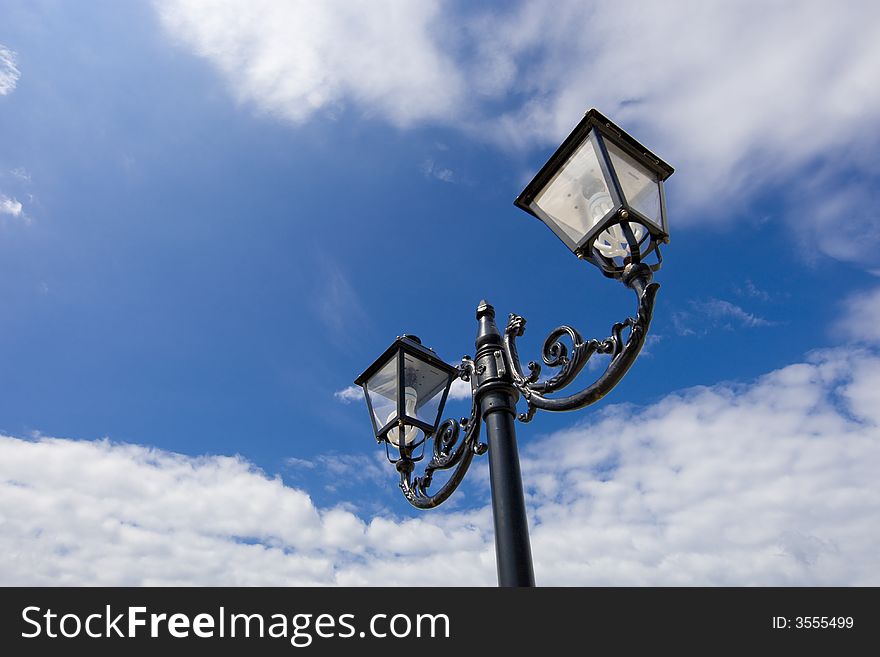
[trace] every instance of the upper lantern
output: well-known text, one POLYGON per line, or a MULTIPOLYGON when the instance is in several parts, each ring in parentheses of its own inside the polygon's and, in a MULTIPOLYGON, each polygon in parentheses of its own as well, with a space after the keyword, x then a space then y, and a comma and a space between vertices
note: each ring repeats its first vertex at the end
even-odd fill
POLYGON ((543 221, 574 253, 600 267, 607 276, 619 278, 627 264, 641 262, 655 250, 658 258, 652 269, 659 268, 658 242, 669 242, 663 182, 675 171, 595 109, 591 109, 515 201, 516 205, 543 221))
POLYGON ((426 438, 435 432, 452 382, 458 375, 457 369, 444 362, 431 350, 423 346, 416 336, 403 336, 397 338, 391 346, 362 374, 356 379, 355 384, 363 387, 377 440, 397 448, 411 458, 413 450, 424 442, 426 438))

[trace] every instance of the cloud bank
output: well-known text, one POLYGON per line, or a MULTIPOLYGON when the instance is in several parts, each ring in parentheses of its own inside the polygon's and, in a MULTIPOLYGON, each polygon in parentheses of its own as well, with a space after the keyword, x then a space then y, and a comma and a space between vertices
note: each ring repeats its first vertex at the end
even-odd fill
MULTIPOLYGON (((822 352, 747 384, 726 384, 682 391, 647 407, 611 406, 586 423, 544 439, 528 441, 528 430, 520 429, 537 579, 543 585, 879 585, 880 485, 875 473, 880 457, 880 355, 852 346, 822 352)), ((0 580, 4 585, 93 584, 118 585, 198 584, 207 585, 493 585, 495 575, 490 508, 486 505, 467 512, 434 511, 414 518, 362 517, 353 508, 318 509, 306 493, 264 473, 240 457, 213 456, 191 457, 138 446, 101 441, 1 437, 0 454, 0 580)), ((387 467, 389 486, 395 473, 387 467)))

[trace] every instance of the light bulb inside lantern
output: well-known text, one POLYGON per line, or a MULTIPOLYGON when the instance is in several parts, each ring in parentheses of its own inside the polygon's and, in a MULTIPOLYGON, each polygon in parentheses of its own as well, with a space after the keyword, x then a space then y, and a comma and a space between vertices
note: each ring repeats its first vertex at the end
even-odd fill
MULTIPOLYGON (((411 387, 404 388, 405 398, 405 412, 408 416, 415 417, 415 410, 418 397, 416 389, 411 387)), ((403 434, 404 446, 410 446, 415 440, 419 431, 417 427, 410 425, 405 425, 403 434)), ((398 426, 394 426, 389 430, 387 434, 389 442, 396 447, 400 447, 400 430, 398 426)), ((386 423, 390 422, 398 412, 395 410, 390 413, 386 419, 386 423)))
MULTIPOLYGON (((626 257, 631 255, 629 244, 620 224, 610 227, 598 235, 593 244, 603 256, 610 258, 617 256, 626 257)), ((595 226, 613 207, 613 202, 610 195, 603 190, 590 194, 585 188, 584 195, 588 200, 587 209, 591 222, 591 226, 595 226)), ((645 233, 644 227, 639 224, 630 222, 629 226, 632 231, 637 242, 640 242, 645 233)))

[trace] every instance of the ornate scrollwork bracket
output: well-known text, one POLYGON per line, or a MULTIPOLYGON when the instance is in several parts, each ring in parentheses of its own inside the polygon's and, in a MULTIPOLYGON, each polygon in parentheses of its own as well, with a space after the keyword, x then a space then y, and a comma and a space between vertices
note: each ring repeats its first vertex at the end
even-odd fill
MULTIPOLYGON (((433 508, 444 502, 461 483, 475 455, 483 455, 488 447, 479 441, 480 423, 476 394, 473 394, 470 417, 458 421, 452 418, 442 422, 433 438, 433 454, 421 476, 413 476, 415 461, 405 454, 395 463, 400 476, 400 487, 406 499, 416 508, 425 509, 433 508), (448 480, 433 495, 427 491, 432 484, 434 471, 447 470, 455 468, 448 480), (465 436, 460 440, 461 429, 465 436)), ((473 360, 465 356, 459 366, 459 378, 470 382, 475 374, 475 366, 473 360)))
MULTIPOLYGON (((655 297, 660 284, 651 282, 652 270, 642 263, 627 266, 622 281, 637 294, 638 303, 636 315, 613 325, 610 337, 586 340, 571 326, 561 326, 552 331, 543 344, 542 357, 544 365, 559 370, 541 381, 542 366, 533 361, 528 363, 525 375, 516 347, 516 338, 523 335, 526 321, 522 316, 511 314, 503 336, 499 336, 491 320, 491 329, 500 341, 496 346, 478 348, 478 364, 466 355, 458 367, 460 379, 471 382, 472 397, 470 418, 448 419, 441 423, 432 438, 432 456, 421 475, 414 476, 416 458, 405 449, 401 449, 401 458, 395 462, 400 476, 400 487, 409 503, 419 509, 433 508, 444 502, 461 483, 474 457, 487 452, 487 445, 480 442, 480 399, 489 389, 506 386, 514 397, 518 391, 528 404, 526 412, 518 415, 519 421, 530 422, 537 410, 566 411, 579 409, 594 403, 611 391, 631 367, 643 346, 652 317, 655 297), (577 393, 563 397, 548 396, 570 385, 596 353, 610 355, 611 359, 605 371, 589 386, 577 393), (434 473, 439 470, 452 470, 451 475, 435 493, 429 493, 434 473), (567 338, 571 346, 562 341, 567 338)), ((494 319, 494 310, 487 305, 494 319)))
POLYGON ((541 367, 535 360, 528 363, 528 374, 524 373, 518 354, 515 339, 523 335, 526 321, 523 317, 511 313, 503 338, 505 354, 513 372, 513 382, 528 404, 527 411, 518 415, 521 422, 530 422, 537 410, 562 411, 576 410, 595 403, 613 389, 631 367, 643 346, 653 314, 654 303, 659 284, 651 282, 652 273, 650 268, 642 264, 632 264, 624 271, 623 282, 636 293, 638 302, 636 315, 613 325, 610 337, 585 340, 577 330, 569 326, 561 326, 552 331, 543 344, 542 359, 546 366, 559 369, 554 375, 541 381, 541 367), (569 386, 582 370, 592 356, 596 354, 610 354, 611 359, 605 371, 588 387, 572 395, 554 398, 546 396, 569 386), (570 348, 561 340, 566 337, 572 342, 570 348), (625 340, 623 334, 625 329, 630 329, 625 340))

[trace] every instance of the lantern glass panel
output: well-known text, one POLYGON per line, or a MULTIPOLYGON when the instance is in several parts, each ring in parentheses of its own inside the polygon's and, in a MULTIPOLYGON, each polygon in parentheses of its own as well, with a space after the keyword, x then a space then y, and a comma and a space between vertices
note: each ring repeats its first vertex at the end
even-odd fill
POLYGON ((436 423, 440 410, 440 404, 443 399, 443 394, 449 384, 450 375, 441 369, 419 359, 408 353, 404 353, 404 388, 414 391, 414 401, 408 402, 405 411, 408 416, 415 418, 432 426, 436 423))
POLYGON ((532 201, 531 208, 538 216, 574 249, 590 230, 614 208, 614 203, 600 165, 595 139, 591 134, 574 152, 550 181, 532 201))
POLYGON ((650 170, 611 141, 606 139, 605 143, 627 205, 641 214, 657 228, 663 230, 661 210, 660 188, 657 174, 650 170))
POLYGON ((398 362, 398 357, 396 352, 380 369, 367 380, 366 386, 370 399, 370 403, 373 411, 375 427, 377 431, 397 417, 398 362))

